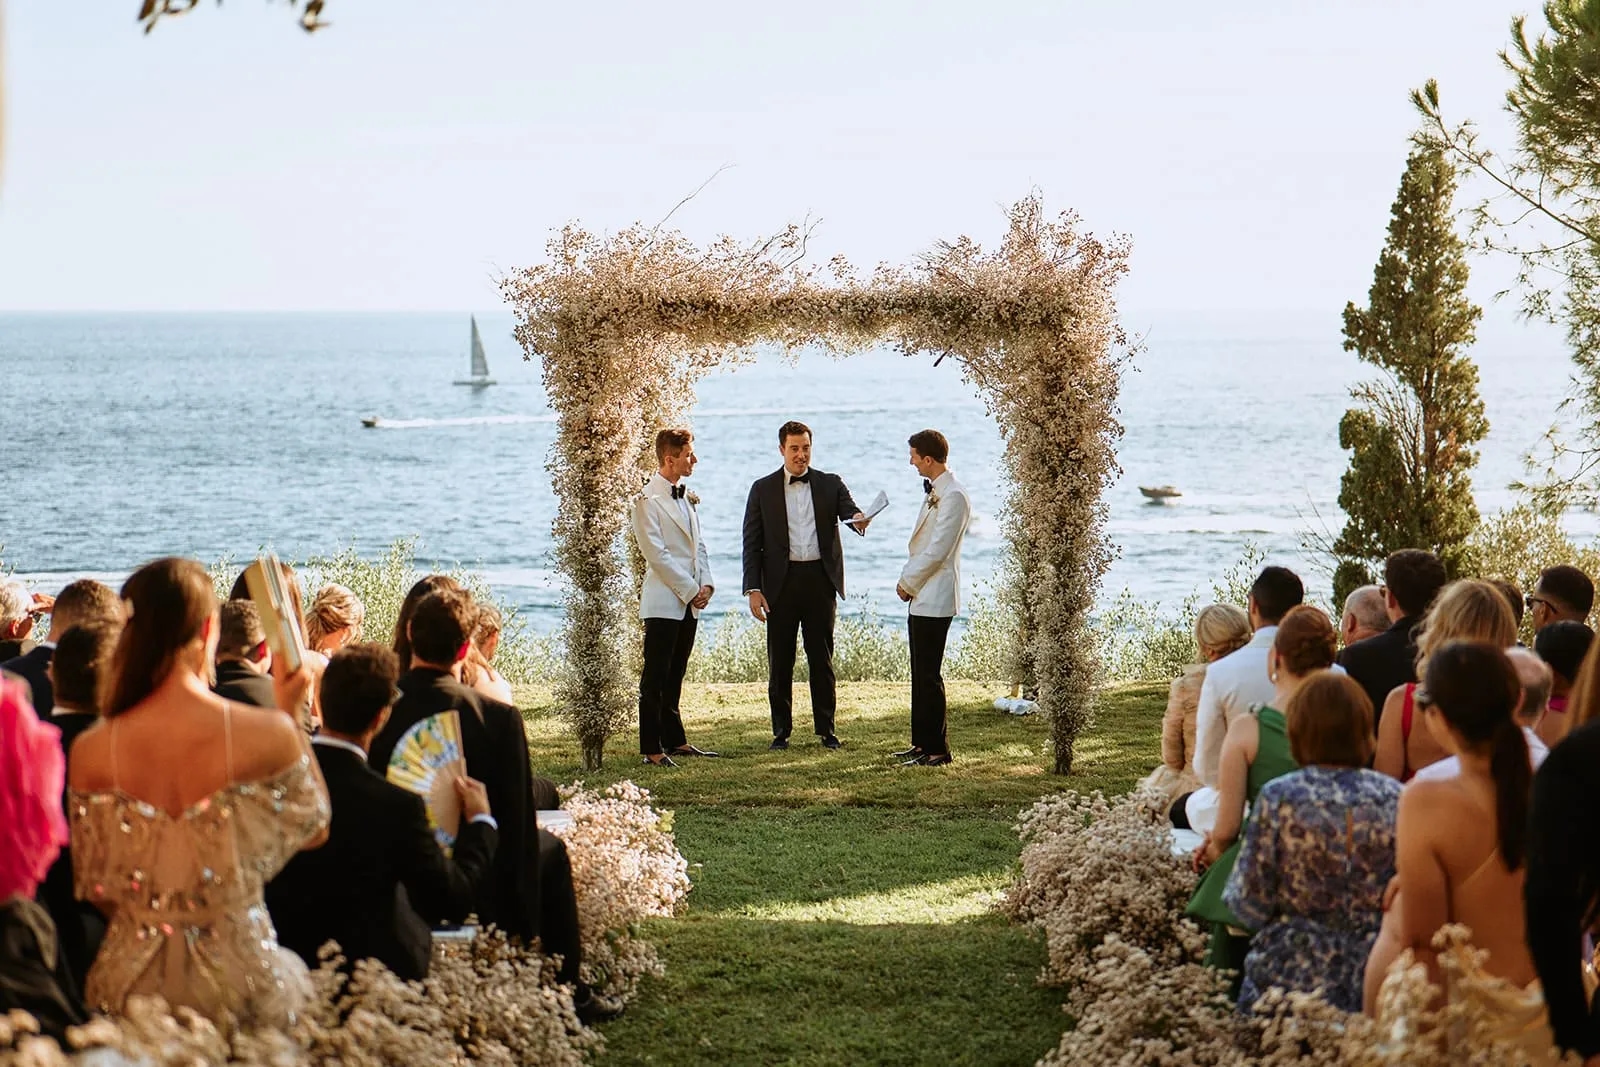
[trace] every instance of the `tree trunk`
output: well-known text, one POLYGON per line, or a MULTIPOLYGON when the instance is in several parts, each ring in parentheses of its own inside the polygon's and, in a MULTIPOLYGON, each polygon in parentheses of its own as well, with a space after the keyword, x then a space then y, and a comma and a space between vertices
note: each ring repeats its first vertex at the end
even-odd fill
POLYGON ((590 738, 586 737, 581 739, 583 767, 586 772, 602 770, 604 738, 590 738))

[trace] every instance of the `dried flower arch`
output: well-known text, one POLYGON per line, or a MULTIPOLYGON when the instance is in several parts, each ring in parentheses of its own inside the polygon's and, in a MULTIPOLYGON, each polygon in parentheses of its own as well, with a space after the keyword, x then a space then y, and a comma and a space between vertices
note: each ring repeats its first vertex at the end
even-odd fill
POLYGON ((838 257, 825 268, 805 265, 808 229, 796 226, 751 245, 724 238, 702 251, 676 232, 636 225, 604 239, 568 225, 549 244, 549 262, 512 272, 500 284, 517 317, 516 335, 528 358, 541 361, 545 388, 558 417, 558 436, 548 465, 559 506, 554 528, 557 561, 569 580, 563 636, 567 668, 555 695, 577 731, 586 767, 600 766, 605 740, 628 724, 636 707, 629 655, 637 629, 624 534, 628 504, 655 460, 650 446, 657 426, 687 423, 697 380, 718 366, 752 359, 758 345, 846 354, 887 342, 906 354, 937 353, 955 358, 1000 425, 1012 489, 1005 525, 1013 562, 1004 595, 1019 619, 1012 679, 1034 687, 1053 725, 1056 771, 1070 773, 1075 739, 1089 722, 1100 670, 1088 617, 1110 557, 1102 492, 1115 476, 1119 374, 1132 349, 1115 316, 1114 288, 1127 266, 1128 245, 1081 234, 1074 213, 1048 218, 1037 193, 1010 208, 1008 230, 997 250, 986 252, 968 238, 941 244, 913 269, 882 266, 863 281, 838 257))

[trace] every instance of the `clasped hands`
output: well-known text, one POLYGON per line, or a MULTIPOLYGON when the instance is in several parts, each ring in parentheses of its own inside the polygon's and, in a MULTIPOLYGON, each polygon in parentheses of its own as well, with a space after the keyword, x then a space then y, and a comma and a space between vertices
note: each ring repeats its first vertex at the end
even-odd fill
POLYGON ((704 609, 708 604, 713 592, 713 587, 708 585, 702 585, 697 595, 689 601, 689 605, 696 610, 704 609))

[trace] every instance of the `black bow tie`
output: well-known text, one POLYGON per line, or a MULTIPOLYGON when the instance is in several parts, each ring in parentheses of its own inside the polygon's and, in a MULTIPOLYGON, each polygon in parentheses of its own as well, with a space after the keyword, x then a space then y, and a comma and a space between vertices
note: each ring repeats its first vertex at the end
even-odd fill
POLYGON ((799 476, 795 476, 791 475, 788 480, 788 484, 803 483, 809 483, 810 475, 809 470, 807 473, 799 476))
POLYGON ((933 486, 931 481, 924 478, 923 483, 924 494, 931 494, 933 490, 933 486))
POLYGON ((671 496, 674 500, 684 498, 686 491, 686 486, 680 485, 672 486, 670 491, 671 496))

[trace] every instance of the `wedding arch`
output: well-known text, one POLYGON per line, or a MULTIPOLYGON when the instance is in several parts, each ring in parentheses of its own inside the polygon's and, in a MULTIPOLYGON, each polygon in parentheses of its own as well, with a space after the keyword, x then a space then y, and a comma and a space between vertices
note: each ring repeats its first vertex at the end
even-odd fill
POLYGON ((653 435, 657 427, 687 424, 697 380, 715 367, 753 360, 758 346, 819 347, 837 357, 887 343, 906 354, 954 358, 1000 425, 1010 486, 1004 524, 1011 559, 999 595, 1017 621, 1010 680, 1033 688, 1052 725, 1056 772, 1071 773, 1074 741, 1090 721, 1100 662, 1088 618, 1110 557, 1102 492, 1116 475, 1118 379, 1131 347, 1117 319, 1113 290, 1128 266, 1126 241, 1103 242, 1083 232, 1071 211, 1050 218, 1036 193, 1009 208, 1007 230, 998 247, 988 252, 968 237, 941 243, 913 267, 880 266, 865 280, 837 256, 824 267, 807 263, 808 227, 796 226, 750 244, 725 237, 701 250, 678 232, 637 225, 603 238, 571 224, 550 240, 546 263, 513 271, 501 283, 526 359, 538 359, 559 430, 548 464, 559 506, 554 526, 557 561, 565 577, 564 669, 555 697, 578 735, 586 768, 599 768, 606 739, 626 727, 635 712, 635 681, 629 668, 637 630, 637 593, 624 534, 630 501, 654 466, 653 435))

